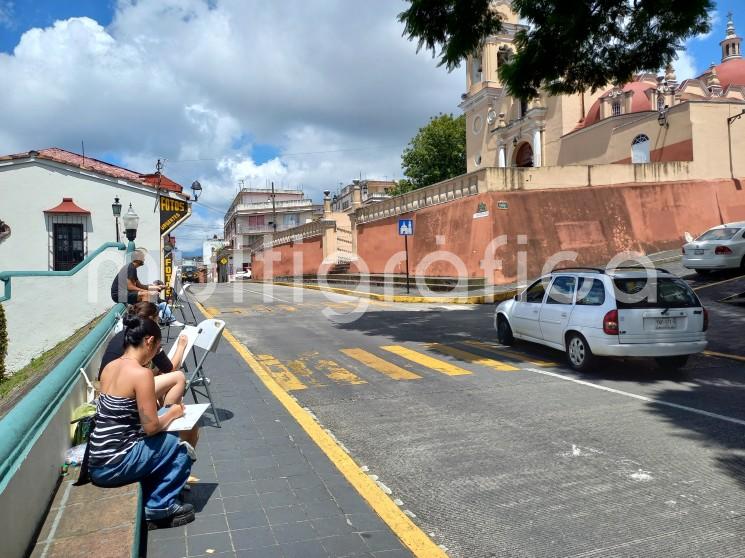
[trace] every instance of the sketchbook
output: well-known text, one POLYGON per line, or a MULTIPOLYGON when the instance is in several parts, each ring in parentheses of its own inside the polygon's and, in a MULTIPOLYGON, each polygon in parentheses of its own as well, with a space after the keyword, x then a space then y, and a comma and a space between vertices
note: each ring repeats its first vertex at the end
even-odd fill
POLYGON ((185 415, 175 420, 169 424, 167 431, 182 431, 191 430, 205 411, 210 406, 207 402, 203 404, 193 404, 185 405, 185 415))

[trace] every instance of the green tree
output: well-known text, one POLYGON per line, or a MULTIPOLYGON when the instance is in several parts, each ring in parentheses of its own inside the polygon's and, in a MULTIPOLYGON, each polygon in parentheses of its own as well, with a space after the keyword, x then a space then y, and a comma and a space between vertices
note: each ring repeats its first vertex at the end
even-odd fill
MULTIPOLYGON (((513 9, 530 27, 516 35, 517 54, 500 68, 500 76, 513 96, 520 98, 535 97, 542 86, 550 95, 600 89, 610 83, 628 82, 636 72, 655 71, 672 62, 687 39, 710 30, 709 11, 714 8, 714 0, 513 0, 513 9)), ((485 39, 503 28, 499 13, 489 8, 490 0, 407 0, 411 6, 399 15, 399 20, 405 24, 404 35, 418 42, 418 50, 425 48, 436 54, 439 47, 439 63, 451 71, 470 54, 476 52, 485 39)))
POLYGON ((450 114, 441 114, 430 119, 427 125, 419 129, 418 133, 412 138, 402 155, 402 167, 407 180, 399 182, 399 189, 406 191, 419 188, 466 173, 466 141, 465 116, 454 117, 450 114))

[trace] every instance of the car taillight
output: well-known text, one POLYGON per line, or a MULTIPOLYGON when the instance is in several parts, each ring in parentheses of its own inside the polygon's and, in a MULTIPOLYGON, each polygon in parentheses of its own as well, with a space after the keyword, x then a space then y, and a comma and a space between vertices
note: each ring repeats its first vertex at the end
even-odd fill
POLYGON ((707 310, 704 306, 703 311, 703 327, 702 331, 706 331, 708 330, 709 322, 709 315, 707 310))
POLYGON ((727 255, 732 254, 732 250, 726 246, 717 246, 715 249, 714 253, 717 255, 727 255))
POLYGON ((619 335, 618 316, 618 311, 614 309, 606 313, 603 319, 603 330, 605 334, 612 335, 619 335))

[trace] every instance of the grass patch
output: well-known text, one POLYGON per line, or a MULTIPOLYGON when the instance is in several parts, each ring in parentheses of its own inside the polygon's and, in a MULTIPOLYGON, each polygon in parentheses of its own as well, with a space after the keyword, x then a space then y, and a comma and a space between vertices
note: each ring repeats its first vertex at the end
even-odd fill
POLYGON ((72 335, 59 343, 54 347, 35 358, 27 365, 13 374, 0 381, 0 414, 4 414, 12 406, 14 401, 26 393, 48 373, 93 329, 105 314, 102 314, 84 326, 80 328, 72 335))

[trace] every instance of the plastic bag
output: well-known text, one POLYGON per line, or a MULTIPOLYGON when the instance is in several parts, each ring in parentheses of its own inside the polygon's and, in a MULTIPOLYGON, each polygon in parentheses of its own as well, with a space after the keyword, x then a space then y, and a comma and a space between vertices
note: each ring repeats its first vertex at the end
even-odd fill
POLYGON ((72 466, 77 466, 81 464, 83 460, 87 444, 83 443, 72 447, 68 449, 65 453, 65 463, 72 466))

